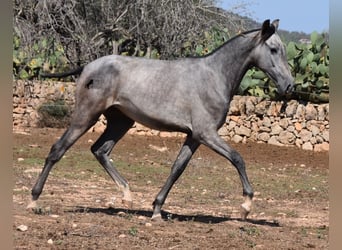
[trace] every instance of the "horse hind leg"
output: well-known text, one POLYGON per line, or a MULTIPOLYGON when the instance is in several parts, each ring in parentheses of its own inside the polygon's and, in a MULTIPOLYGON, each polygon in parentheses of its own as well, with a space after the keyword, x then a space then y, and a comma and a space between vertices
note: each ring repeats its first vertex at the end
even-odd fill
POLYGON ((160 191, 156 197, 153 203, 153 214, 151 219, 154 221, 158 221, 161 220, 161 208, 163 205, 169 192, 174 184, 181 175, 185 169, 192 156, 200 145, 199 142, 188 136, 181 149, 171 169, 171 172, 165 184, 160 191))
POLYGON ((96 142, 92 145, 91 150, 94 155, 99 162, 117 185, 123 194, 122 203, 127 207, 131 208, 133 203, 132 196, 129 187, 128 183, 124 177, 122 177, 115 167, 110 161, 109 156, 113 148, 116 144, 126 133, 133 125, 134 121, 129 118, 122 113, 118 110, 114 108, 111 108, 104 113, 107 120, 107 127, 103 133, 96 142))
MULTIPOLYGON (((61 138, 56 141, 51 148, 49 153, 45 161, 44 167, 31 191, 32 197, 32 201, 27 207, 27 209, 35 209, 37 206, 37 201, 42 191, 49 174, 54 165, 58 162, 69 148, 86 132, 89 128, 95 124, 97 120, 99 115, 83 115, 83 119, 73 119, 69 127, 61 137, 61 138), (85 119, 84 117, 90 117, 94 119, 85 119)), ((78 118, 75 115, 74 118, 78 118)))

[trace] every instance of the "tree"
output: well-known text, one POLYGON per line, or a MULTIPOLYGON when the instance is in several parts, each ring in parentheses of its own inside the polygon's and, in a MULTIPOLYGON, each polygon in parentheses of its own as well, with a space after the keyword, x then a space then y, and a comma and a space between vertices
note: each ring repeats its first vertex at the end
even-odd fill
POLYGON ((150 57, 152 51, 158 53, 159 57, 165 59, 184 56, 184 47, 187 43, 187 48, 194 54, 197 42, 207 38, 203 35, 214 28, 219 30, 228 29, 234 34, 239 30, 244 28, 244 24, 240 17, 216 7, 216 0, 185 0, 181 1, 167 0, 30 0, 26 1, 14 0, 14 34, 20 41, 20 47, 24 48, 28 58, 32 58, 37 51, 32 49, 41 39, 48 38, 47 48, 40 48, 48 51, 43 55, 46 57, 55 51, 57 46, 62 46, 64 55, 70 65, 82 65, 103 55, 124 53, 135 56, 145 56, 150 57))

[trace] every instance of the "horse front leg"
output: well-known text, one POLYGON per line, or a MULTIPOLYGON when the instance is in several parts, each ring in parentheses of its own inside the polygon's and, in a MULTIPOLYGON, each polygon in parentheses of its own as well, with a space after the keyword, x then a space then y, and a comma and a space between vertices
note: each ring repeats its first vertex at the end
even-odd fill
POLYGON ((161 219, 161 208, 166 200, 167 196, 171 189, 174 184, 184 171, 186 167, 192 156, 199 146, 201 144, 197 141, 196 141, 188 136, 181 149, 177 157, 177 158, 172 167, 171 172, 165 184, 156 197, 153 203, 153 211, 152 220, 156 221, 161 219))
POLYGON ((250 212, 251 211, 253 194, 253 190, 248 179, 245 166, 244 160, 238 152, 232 148, 218 135, 216 131, 212 132, 205 133, 205 136, 203 136, 201 142, 219 154, 223 156, 230 161, 237 170, 242 184, 243 190, 243 195, 245 198, 245 202, 241 206, 241 216, 244 221, 250 212))

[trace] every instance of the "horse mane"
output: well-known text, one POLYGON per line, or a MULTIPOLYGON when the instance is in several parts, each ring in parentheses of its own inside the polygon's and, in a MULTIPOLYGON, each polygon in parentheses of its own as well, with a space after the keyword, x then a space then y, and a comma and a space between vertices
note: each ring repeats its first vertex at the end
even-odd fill
POLYGON ((209 53, 201 56, 190 56, 185 58, 203 58, 208 57, 213 54, 217 51, 219 50, 226 45, 230 43, 238 38, 243 37, 251 33, 253 33, 262 29, 260 28, 256 28, 258 29, 254 29, 246 31, 239 33, 231 38, 229 39, 225 42, 213 50, 209 53))

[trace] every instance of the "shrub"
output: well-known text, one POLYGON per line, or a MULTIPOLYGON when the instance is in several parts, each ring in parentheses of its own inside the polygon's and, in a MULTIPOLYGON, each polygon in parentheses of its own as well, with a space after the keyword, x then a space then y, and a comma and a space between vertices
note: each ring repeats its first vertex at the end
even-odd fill
POLYGON ((62 128, 68 127, 67 126, 69 125, 70 121, 70 117, 71 111, 70 107, 66 104, 64 99, 58 99, 56 100, 52 100, 42 104, 38 109, 38 116, 39 114, 38 125, 40 127, 62 128))

